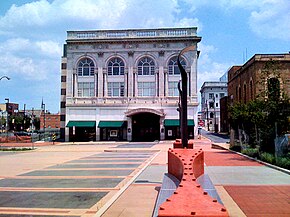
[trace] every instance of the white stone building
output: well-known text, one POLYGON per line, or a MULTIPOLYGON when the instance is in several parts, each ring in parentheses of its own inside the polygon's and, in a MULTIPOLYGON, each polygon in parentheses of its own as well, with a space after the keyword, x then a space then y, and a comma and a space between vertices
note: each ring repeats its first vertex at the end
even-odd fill
POLYGON ((180 138, 179 125, 179 114, 177 110, 179 98, 177 83, 181 79, 176 60, 179 53, 185 47, 195 45, 195 50, 184 54, 181 61, 188 73, 188 115, 189 137, 194 137, 194 124, 197 120, 197 108, 198 104, 197 89, 197 63, 198 55, 197 44, 202 39, 196 35, 197 27, 187 28, 136 29, 124 30, 71 31, 67 31, 67 38, 62 59, 61 74, 61 134, 66 141, 124 140, 133 141, 149 141, 180 138))
POLYGON ((223 81, 218 81, 214 82, 204 82, 202 86, 200 91, 201 95, 201 102, 202 120, 204 120, 205 126, 204 126, 207 130, 219 132, 220 130, 220 99, 226 96, 227 96, 227 82, 223 81))

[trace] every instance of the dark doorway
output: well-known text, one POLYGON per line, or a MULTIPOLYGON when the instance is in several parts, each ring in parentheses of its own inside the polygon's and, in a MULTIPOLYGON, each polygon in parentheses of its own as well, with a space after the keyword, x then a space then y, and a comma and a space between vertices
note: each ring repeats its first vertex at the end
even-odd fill
POLYGON ((96 141, 96 127, 75 127, 75 132, 73 132, 73 127, 70 127, 69 130, 69 141, 76 142, 76 141, 81 142, 96 141))
POLYGON ((135 141, 151 141, 160 140, 160 125, 159 120, 160 122, 160 116, 150 113, 140 113, 133 116, 132 117, 132 140, 135 141))

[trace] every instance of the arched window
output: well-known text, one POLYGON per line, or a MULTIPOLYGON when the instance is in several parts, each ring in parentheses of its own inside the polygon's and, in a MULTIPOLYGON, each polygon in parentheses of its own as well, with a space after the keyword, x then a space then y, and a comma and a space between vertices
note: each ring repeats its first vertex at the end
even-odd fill
POLYGON ((267 84, 268 82, 268 95, 269 99, 275 100, 279 99, 280 95, 280 81, 276 78, 269 78, 267 84))
POLYGON ((124 63, 121 58, 116 57, 114 58, 113 58, 109 61, 108 66, 108 75, 124 75, 124 63))
POLYGON ((88 58, 85 58, 81 60, 80 61, 78 64, 77 73, 78 71, 78 76, 93 76, 94 74, 94 67, 95 67, 93 62, 92 60, 88 58))
POLYGON ((238 90, 238 95, 239 93, 238 97, 240 103, 242 101, 242 97, 241 88, 239 85, 238 90))
MULTIPOLYGON (((177 60, 177 56, 176 56, 172 58, 171 58, 168 65, 168 73, 171 75, 179 75, 180 73, 180 71, 178 67, 177 60)), ((182 58, 180 58, 180 62, 184 69, 186 67, 186 63, 184 59, 182 58)))
POLYGON ((212 111, 210 114, 210 118, 214 118, 214 113, 212 111))
POLYGON ((145 57, 141 59, 138 64, 138 75, 154 75, 155 73, 155 65, 153 59, 149 57, 145 57))
POLYGON ((244 93, 244 103, 246 103, 247 99, 247 87, 245 82, 244 85, 243 90, 244 88, 243 93, 244 91, 243 95, 244 93))
POLYGON ((250 84, 250 95, 252 101, 253 98, 253 82, 251 79, 250 84))

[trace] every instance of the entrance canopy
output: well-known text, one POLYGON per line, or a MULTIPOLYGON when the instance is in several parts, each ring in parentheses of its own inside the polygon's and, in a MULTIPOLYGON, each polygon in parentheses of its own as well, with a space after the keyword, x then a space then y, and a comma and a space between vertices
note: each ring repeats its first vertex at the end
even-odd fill
POLYGON ((74 127, 72 126, 79 127, 94 127, 96 126, 96 122, 94 121, 69 121, 67 125, 65 126, 68 127, 74 127))
POLYGON ((125 121, 100 121, 98 125, 99 128, 114 127, 118 128, 123 126, 123 125, 125 121))
MULTIPOLYGON (((164 122, 164 126, 180 126, 179 119, 165 119, 164 122)), ((195 126, 194 121, 195 120, 187 120, 187 125, 190 126, 195 126)))

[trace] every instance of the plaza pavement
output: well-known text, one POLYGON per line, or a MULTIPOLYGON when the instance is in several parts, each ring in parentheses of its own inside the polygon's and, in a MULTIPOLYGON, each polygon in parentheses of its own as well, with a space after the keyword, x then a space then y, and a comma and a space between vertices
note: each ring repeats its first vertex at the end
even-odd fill
MULTIPOLYGON (((127 143, 103 142, 74 144, 70 143, 46 144, 34 144, 37 150, 21 152, 0 152, 0 216, 14 217, 25 216, 96 216, 113 217, 117 216, 126 217, 151 217, 153 212, 158 192, 162 182, 163 176, 167 171, 167 154, 168 148, 172 147, 172 141, 163 141, 150 143, 127 143)), ((213 183, 223 203, 231 216, 290 216, 290 178, 289 174, 279 171, 229 151, 211 148, 212 143, 209 139, 203 138, 195 141, 195 148, 202 148, 205 153, 205 173, 213 183)))

